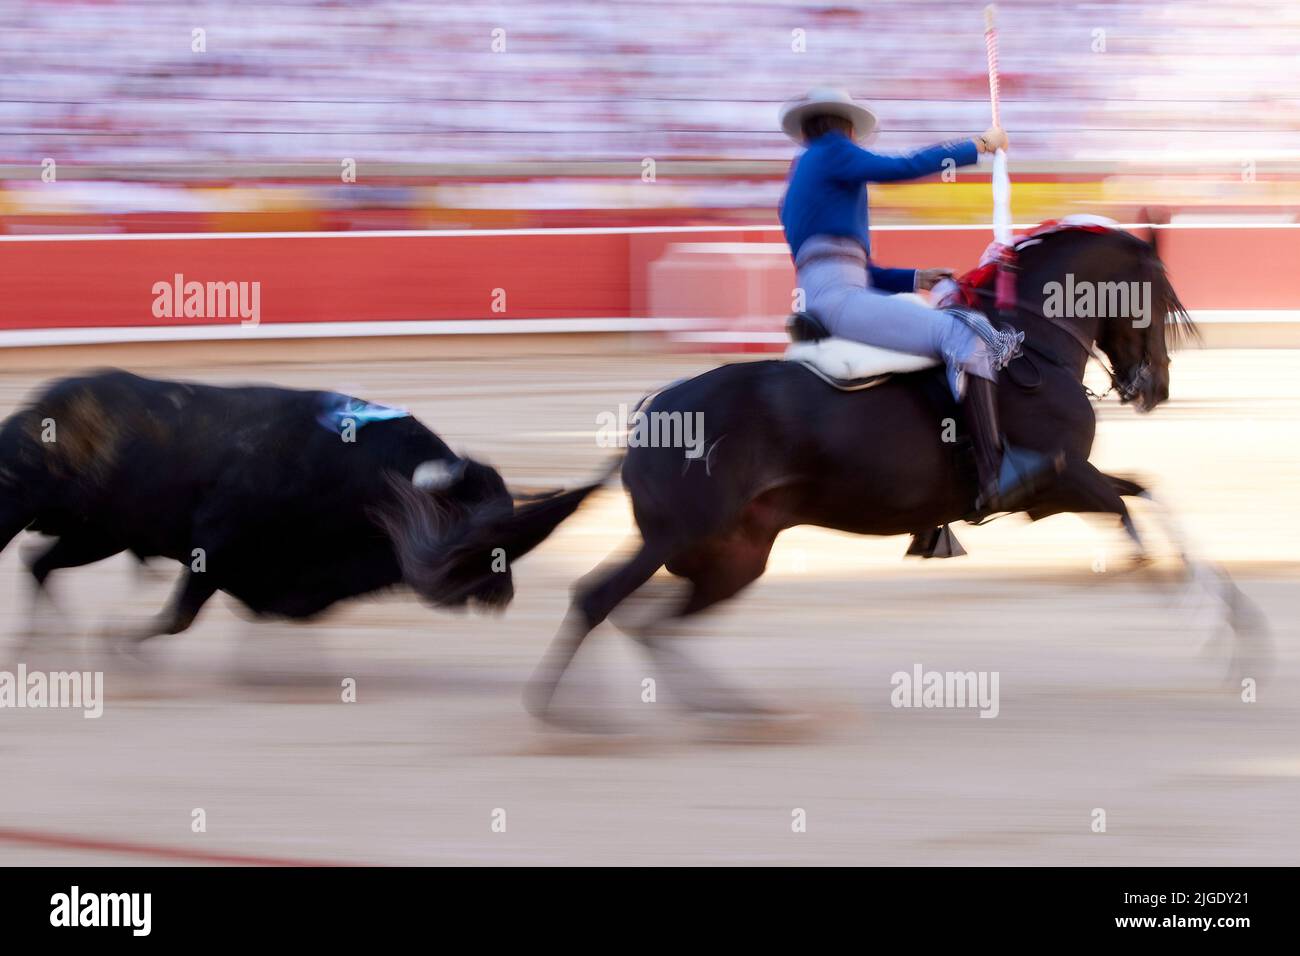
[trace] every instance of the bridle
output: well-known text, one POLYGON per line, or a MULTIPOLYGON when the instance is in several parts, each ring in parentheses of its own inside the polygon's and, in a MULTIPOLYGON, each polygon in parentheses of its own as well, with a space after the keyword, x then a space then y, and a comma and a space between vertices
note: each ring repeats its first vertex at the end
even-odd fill
MULTIPOLYGON (((1085 359, 1092 358, 1106 373, 1110 382, 1109 388, 1098 394, 1086 385, 1081 384, 1090 400, 1098 401, 1115 392, 1123 402, 1129 402, 1138 397, 1149 382, 1152 374, 1150 362, 1144 359, 1128 382, 1124 382, 1095 342, 1087 340, 1074 326, 1053 317, 1045 315, 1041 309, 1016 297, 1014 314, 1024 313, 1042 320, 1066 334, 1069 339, 1083 351, 1085 359)), ((1065 363, 1057 356, 1039 346, 1025 341, 1025 347, 1035 352, 1057 367, 1066 368, 1065 363)), ((979 296, 995 300, 996 296, 994 289, 978 287, 971 290, 979 296)), ((1005 313, 1006 309, 994 309, 998 312, 1005 313)))

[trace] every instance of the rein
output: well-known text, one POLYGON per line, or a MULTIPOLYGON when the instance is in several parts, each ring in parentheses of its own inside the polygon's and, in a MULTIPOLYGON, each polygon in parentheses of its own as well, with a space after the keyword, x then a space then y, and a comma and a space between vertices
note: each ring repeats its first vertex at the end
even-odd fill
MULTIPOLYGON (((1067 219, 1045 221, 1025 235, 1010 242, 995 242, 986 253, 982 264, 956 280, 962 298, 968 306, 976 306, 979 299, 992 299, 992 310, 982 309, 990 317, 996 313, 1005 321, 1011 316, 1020 313, 1035 317, 1064 332, 1085 353, 1085 359, 1094 359, 1107 374, 1111 385, 1099 395, 1083 384, 1084 391, 1090 398, 1099 400, 1114 391, 1126 402, 1136 398, 1150 377, 1150 363, 1144 361, 1127 385, 1122 381, 1094 341, 1086 340, 1075 327, 1055 318, 1044 315, 1041 309, 1022 300, 1018 294, 1019 254, 1022 249, 1039 241, 1047 235, 1069 229, 1098 233, 1110 232, 1113 226, 1092 222, 1071 222, 1067 219)), ((1060 359, 1040 348, 1032 348, 1054 365, 1065 367, 1060 359)))
MULTIPOLYGON (((1127 384, 1123 383, 1094 341, 1088 341, 1075 327, 1060 320, 1045 315, 1042 310, 1017 297, 1013 301, 1014 314, 1023 313, 1043 320, 1053 327, 1063 332, 1082 350, 1086 357, 1095 360, 1106 373, 1110 381, 1110 386, 1100 394, 1080 382, 1086 394, 1091 400, 1099 401, 1113 392, 1117 393, 1123 402, 1131 400, 1140 393, 1142 383, 1150 367, 1144 363, 1134 381, 1127 384)), ((1055 355, 1042 348, 1026 342, 1025 347, 1033 350, 1057 367, 1066 368, 1064 362, 1055 355)), ((995 289, 976 287, 970 290, 978 296, 996 300, 1000 298, 995 289)), ((1004 267, 998 270, 1000 275, 1012 271, 1004 267)), ((1008 310, 1001 306, 997 311, 1004 314, 1008 310)))

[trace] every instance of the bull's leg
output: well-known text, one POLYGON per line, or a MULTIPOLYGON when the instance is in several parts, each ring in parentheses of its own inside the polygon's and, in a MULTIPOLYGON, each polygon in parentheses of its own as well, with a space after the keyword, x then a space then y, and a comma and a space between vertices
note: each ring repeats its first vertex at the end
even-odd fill
POLYGON ((119 542, 91 535, 66 535, 60 537, 52 544, 29 561, 28 568, 33 582, 32 595, 25 643, 67 625, 48 589, 47 582, 49 575, 56 570, 87 565, 110 557, 124 550, 119 542))
POLYGON ((580 583, 561 628, 525 689, 524 702, 530 713, 541 719, 556 720, 558 716, 551 712, 553 698, 560 682, 586 636, 609 616, 613 609, 653 576, 664 563, 664 553, 658 548, 644 542, 632 558, 605 574, 598 571, 580 583), (598 578, 591 584, 586 583, 593 578, 598 578))
POLYGON ((48 548, 30 560, 28 568, 37 589, 45 588, 48 577, 55 570, 83 566, 106 559, 126 550, 120 541, 96 536, 65 535, 60 537, 48 548))
POLYGON ((211 568, 218 567, 235 552, 228 534, 228 521, 219 502, 205 504, 195 512, 193 528, 193 541, 202 544, 192 553, 204 555, 204 571, 195 571, 193 566, 187 566, 176 585, 169 603, 163 611, 148 623, 109 630, 108 635, 120 642, 119 647, 130 648, 154 636, 178 634, 189 628, 203 606, 218 590, 211 568))
MULTIPOLYGON (((33 517, 20 500, 4 483, 0 481, 0 552, 4 549, 14 538, 31 523, 33 517)), ((30 634, 19 638, 20 645, 25 646, 31 639, 30 634)))
POLYGON ((180 580, 167 607, 157 617, 142 625, 131 625, 121 628, 109 629, 108 636, 132 646, 155 636, 181 633, 190 627, 204 604, 215 594, 217 587, 209 574, 187 569, 180 580))

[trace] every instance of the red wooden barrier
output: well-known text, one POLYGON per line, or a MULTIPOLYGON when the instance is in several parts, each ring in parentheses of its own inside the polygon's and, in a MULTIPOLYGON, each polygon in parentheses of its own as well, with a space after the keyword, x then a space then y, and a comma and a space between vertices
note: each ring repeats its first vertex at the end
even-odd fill
MULTIPOLYGON (((681 242, 780 242, 780 232, 769 228, 748 230, 501 231, 420 233, 230 235, 130 238, 4 238, 0 243, 0 330, 235 324, 238 318, 159 318, 154 315, 155 284, 175 281, 260 283, 260 323, 468 320, 623 319, 648 315, 647 273, 669 244, 681 242)), ((1177 289, 1191 309, 1293 309, 1300 303, 1300 228, 1216 227, 1161 230, 1160 247, 1177 289)), ((990 237, 986 230, 932 229, 880 229, 875 235, 875 259, 882 265, 944 265, 962 269, 973 265, 990 237)))

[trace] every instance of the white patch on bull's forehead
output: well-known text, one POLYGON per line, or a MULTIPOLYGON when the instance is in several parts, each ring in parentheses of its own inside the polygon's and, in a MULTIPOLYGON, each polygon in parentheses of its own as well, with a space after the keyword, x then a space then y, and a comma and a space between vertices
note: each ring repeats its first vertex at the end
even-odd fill
POLYGON ((425 490, 446 490, 460 477, 464 469, 463 463, 455 460, 449 462, 445 460, 430 460, 417 465, 412 477, 412 483, 418 488, 425 490))

